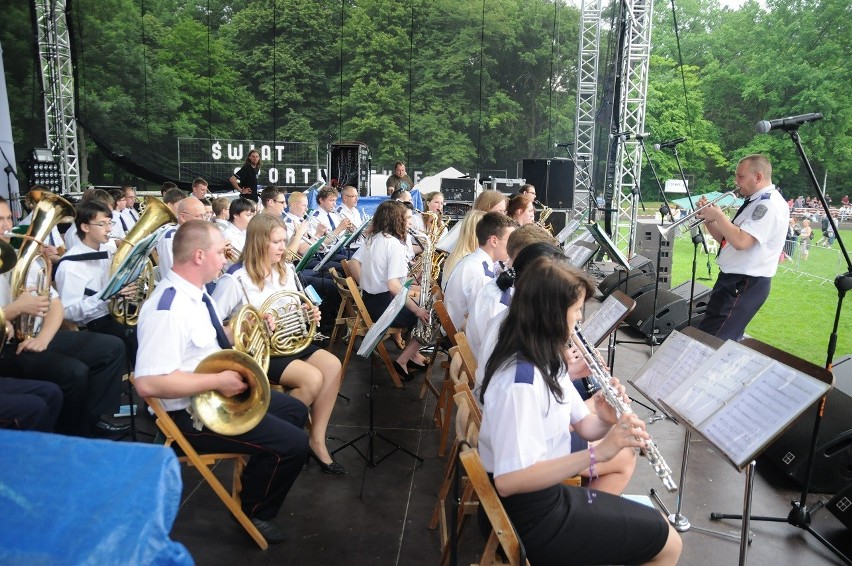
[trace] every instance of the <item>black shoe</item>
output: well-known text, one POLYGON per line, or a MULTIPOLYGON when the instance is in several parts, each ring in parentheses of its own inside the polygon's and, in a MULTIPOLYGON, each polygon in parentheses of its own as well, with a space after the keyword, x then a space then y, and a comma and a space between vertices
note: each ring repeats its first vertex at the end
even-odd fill
POLYGON ((283 542, 286 540, 283 532, 279 526, 275 523, 257 518, 250 518, 250 520, 269 544, 278 544, 283 542))
POLYGON ((409 372, 407 367, 403 368, 397 361, 393 361, 393 365, 395 370, 400 377, 404 381, 410 381, 414 378, 413 371, 409 372))
POLYGON ((346 473, 345 469, 340 463, 333 459, 331 463, 327 464, 321 461, 317 455, 311 449, 309 454, 311 458, 317 462, 320 467, 321 471, 326 474, 335 475, 341 475, 346 473))
POLYGON ((102 420, 98 420, 92 427, 92 432, 94 436, 111 436, 119 434, 126 433, 130 430, 130 424, 115 424, 102 420))
POLYGON ((423 371, 427 368, 427 364, 419 364, 413 361, 409 360, 407 367, 409 370, 413 369, 416 371, 423 371))

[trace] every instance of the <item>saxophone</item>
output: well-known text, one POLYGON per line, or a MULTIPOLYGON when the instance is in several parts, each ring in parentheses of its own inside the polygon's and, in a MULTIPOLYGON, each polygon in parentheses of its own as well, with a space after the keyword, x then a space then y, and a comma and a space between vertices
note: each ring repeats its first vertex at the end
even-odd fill
MULTIPOLYGON (((619 417, 623 414, 633 412, 629 405, 625 403, 615 388, 610 384, 612 377, 600 358, 600 355, 594 347, 588 343, 581 333, 579 327, 576 327, 572 336, 573 343, 582 354, 591 371, 590 378, 601 391, 607 403, 613 407, 619 417)), ((678 487, 673 478, 671 470, 660 453, 656 445, 652 440, 648 439, 642 453, 648 460, 654 471, 669 492, 677 491, 678 487)))
MULTIPOLYGON (((433 228, 421 243, 423 248, 420 258, 421 271, 420 275, 421 287, 419 306, 429 312, 429 322, 425 323, 419 319, 412 333, 412 338, 422 345, 431 346, 435 344, 439 335, 439 328, 440 322, 432 306, 434 298, 431 293, 434 266, 433 261, 435 250, 435 233, 440 234, 437 228, 438 223, 437 214, 431 223, 433 228)), ((433 215, 435 213, 423 213, 433 215)))

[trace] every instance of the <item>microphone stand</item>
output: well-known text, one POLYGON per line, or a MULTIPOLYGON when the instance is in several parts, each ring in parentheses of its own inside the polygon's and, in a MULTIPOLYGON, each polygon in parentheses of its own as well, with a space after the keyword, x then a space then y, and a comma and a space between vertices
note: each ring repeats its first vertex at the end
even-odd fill
MULTIPOLYGON (((791 501, 792 509, 786 517, 753 516, 745 520, 771 522, 786 522, 809 533, 844 562, 848 565, 852 565, 852 559, 812 528, 811 523, 812 516, 824 506, 822 500, 818 501, 812 509, 807 506, 807 499, 815 462, 816 447, 819 439, 819 433, 827 399, 827 394, 818 403, 808 456, 806 472, 799 501, 791 501)), ((844 298, 847 291, 852 290, 852 262, 830 210, 817 178, 801 143, 798 132, 798 125, 787 130, 805 167, 816 194, 832 228, 835 232, 841 251, 846 263, 846 272, 836 276, 834 283, 838 293, 838 298, 835 317, 827 348, 826 368, 831 372, 833 359, 836 351, 838 327, 844 298)), ((711 513, 711 520, 730 519, 745 519, 742 515, 711 513)))
MULTIPOLYGON (((699 243, 702 245, 704 252, 707 257, 708 280, 712 280, 711 262, 707 245, 701 227, 698 227, 697 234, 693 235, 693 243, 696 249, 699 243)), ((695 206, 685 175, 676 145, 672 148, 674 154, 684 188, 690 203, 690 207, 694 212, 695 206)), ((694 282, 696 277, 694 265, 692 277, 693 283, 691 293, 694 293, 694 282)), ((697 262, 697 249, 693 252, 697 262)))

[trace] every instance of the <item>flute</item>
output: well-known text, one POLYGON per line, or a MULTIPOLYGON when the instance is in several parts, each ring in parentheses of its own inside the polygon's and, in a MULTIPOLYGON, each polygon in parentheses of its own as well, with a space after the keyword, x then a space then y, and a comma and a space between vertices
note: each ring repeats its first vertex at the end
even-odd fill
MULTIPOLYGON (((589 378, 598 389, 600 389, 607 403, 615 409, 617 416, 633 413, 632 409, 621 397, 616 388, 611 385, 612 376, 606 368, 596 349, 588 343, 581 333, 579 327, 575 327, 573 338, 573 343, 582 354, 591 371, 589 378)), ((671 470, 660 453, 655 443, 650 438, 645 441, 646 445, 641 452, 648 460, 654 471, 669 492, 677 491, 678 487, 673 478, 671 470)))

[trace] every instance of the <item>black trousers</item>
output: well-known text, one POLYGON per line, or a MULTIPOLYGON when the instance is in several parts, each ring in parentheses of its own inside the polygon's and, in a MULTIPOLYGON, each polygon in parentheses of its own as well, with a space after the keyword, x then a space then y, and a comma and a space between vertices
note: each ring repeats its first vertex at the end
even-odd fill
POLYGON ((128 367, 131 368, 135 367, 136 353, 138 349, 138 345, 135 327, 125 325, 114 319, 111 315, 108 315, 89 322, 86 326, 88 331, 115 336, 123 341, 125 345, 128 367))
POLYGON ((35 353, 29 352, 15 353, 16 345, 10 344, 5 346, 0 357, 0 374, 55 383, 63 392, 63 403, 55 429, 58 433, 82 436, 89 435, 91 425, 97 421, 101 415, 112 414, 117 410, 120 402, 121 380, 126 368, 124 342, 112 336, 88 332, 58 331, 44 352, 35 353))
POLYGON ((10 428, 20 430, 30 430, 44 432, 53 432, 55 423, 59 415, 62 405, 62 390, 54 383, 15 378, 0 377, 0 428, 10 428))
POLYGON ((272 391, 269 410, 259 424, 249 432, 234 436, 224 436, 203 428, 200 432, 194 428, 189 414, 185 411, 176 411, 169 413, 187 439, 199 453, 231 452, 249 454, 250 458, 242 476, 241 506, 244 512, 250 517, 269 520, 276 516, 287 494, 307 461, 308 451, 308 436, 303 429, 307 421, 308 407, 300 401, 285 394, 272 391))
POLYGON ((736 274, 720 273, 714 286, 709 299, 705 316, 698 329, 722 339, 741 340, 745 332, 745 328, 767 299, 770 291, 771 277, 758 277, 736 274))

